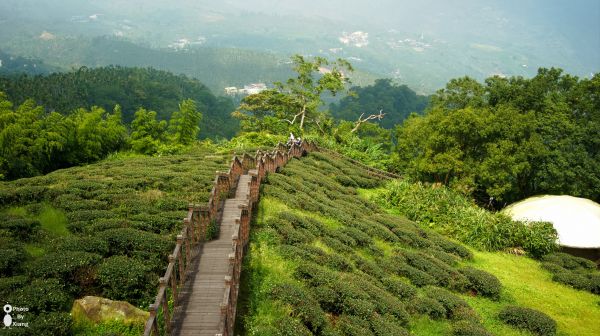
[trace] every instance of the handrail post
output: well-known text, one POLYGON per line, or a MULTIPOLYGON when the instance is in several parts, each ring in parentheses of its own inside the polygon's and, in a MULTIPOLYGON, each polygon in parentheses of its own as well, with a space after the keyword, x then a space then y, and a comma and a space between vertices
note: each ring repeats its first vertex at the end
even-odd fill
POLYGON ((177 256, 178 263, 179 277, 179 286, 183 286, 185 278, 184 269, 183 258, 183 254, 181 250, 182 247, 183 249, 183 236, 178 234, 177 239, 177 243, 180 247, 179 253, 177 256))
MULTIPOLYGON (((167 336, 171 334, 171 312, 169 311, 168 302, 168 298, 167 291, 165 290, 163 295, 162 301, 163 317, 165 325, 166 332, 167 336)), ((167 283, 167 279, 163 278, 162 276, 159 280, 160 286, 161 288, 165 288, 166 290, 167 283)))

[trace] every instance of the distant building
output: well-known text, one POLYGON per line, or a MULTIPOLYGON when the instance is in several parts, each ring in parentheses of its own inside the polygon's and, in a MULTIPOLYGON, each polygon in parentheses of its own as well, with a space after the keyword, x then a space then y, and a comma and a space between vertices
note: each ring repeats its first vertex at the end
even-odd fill
POLYGON ((227 87, 224 89, 226 94, 229 95, 235 95, 239 94, 244 95, 250 95, 259 93, 265 90, 267 90, 267 87, 265 83, 252 83, 250 84, 244 85, 244 88, 231 87, 227 87))
POLYGON ((238 91, 237 87, 227 87, 224 89, 226 94, 229 95, 234 95, 238 93, 238 91))
POLYGON ((242 93, 249 95, 256 94, 261 92, 267 89, 267 88, 266 84, 262 83, 253 83, 244 86, 244 89, 242 89, 242 93))

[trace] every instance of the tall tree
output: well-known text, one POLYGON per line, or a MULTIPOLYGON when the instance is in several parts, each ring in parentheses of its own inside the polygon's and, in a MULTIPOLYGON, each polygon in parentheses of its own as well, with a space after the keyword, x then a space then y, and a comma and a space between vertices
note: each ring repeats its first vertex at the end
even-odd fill
POLYGON ((157 152, 161 142, 165 140, 165 132, 167 128, 167 124, 166 121, 157 121, 156 116, 157 115, 155 111, 149 111, 143 108, 139 108, 135 113, 134 119, 131 125, 131 145, 133 150, 140 153, 149 154, 153 154, 157 152))
POLYGON ((527 80, 521 77, 507 78, 491 77, 482 84, 468 77, 450 81, 445 89, 438 91, 432 98, 432 104, 424 117, 412 116, 398 130, 398 167, 403 171, 421 180, 451 184, 473 193, 487 204, 489 198, 504 202, 512 202, 532 195, 545 193, 558 194, 568 194, 600 200, 600 157, 598 153, 600 133, 598 94, 600 85, 600 75, 596 75, 591 79, 581 79, 565 74, 559 69, 540 69, 535 77, 527 80))
POLYGON ((169 123, 169 132, 174 142, 183 145, 189 145, 196 139, 200 130, 199 125, 202 118, 201 112, 197 110, 195 101, 191 99, 186 99, 179 104, 179 110, 173 113, 169 123))
POLYGON ((309 60, 300 55, 292 56, 293 69, 297 76, 289 79, 285 83, 279 82, 274 83, 274 89, 264 91, 256 95, 252 95, 244 98, 234 116, 247 121, 246 125, 258 125, 265 117, 275 117, 282 121, 296 127, 303 133, 307 121, 315 122, 318 117, 318 109, 323 104, 322 96, 326 91, 333 95, 345 89, 345 85, 349 82, 348 75, 353 69, 350 63, 341 59, 331 62, 319 56, 309 60))

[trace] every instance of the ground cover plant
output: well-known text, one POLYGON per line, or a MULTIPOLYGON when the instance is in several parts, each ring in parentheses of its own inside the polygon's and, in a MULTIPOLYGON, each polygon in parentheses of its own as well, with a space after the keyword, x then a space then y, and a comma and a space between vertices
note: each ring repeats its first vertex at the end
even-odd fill
POLYGON ((215 149, 198 145, 185 154, 156 157, 127 157, 120 154, 96 164, 60 170, 43 176, 0 183, 0 301, 17 306, 30 308, 30 331, 39 334, 67 334, 71 325, 69 313, 74 299, 87 295, 97 295, 117 300, 125 300, 145 310, 156 293, 158 280, 167 265, 167 256, 171 251, 190 202, 201 203, 207 202, 216 170, 226 170, 231 158, 230 154, 215 154, 215 149))
MULTIPOLYGON (((307 158, 292 161, 277 174, 269 175, 262 194, 258 212, 252 227, 250 248, 243 266, 242 293, 239 301, 236 333, 244 335, 422 335, 441 334, 464 335, 528 335, 525 331, 502 321, 498 311, 510 305, 529 309, 527 302, 506 292, 500 278, 478 265, 472 250, 431 230, 402 217, 391 214, 360 196, 357 188, 375 188, 383 184, 348 162, 322 153, 312 153, 307 158)), ((560 320, 557 324, 559 333, 565 334, 572 322, 560 320)), ((553 310, 550 319, 557 316, 553 310)), ((536 263, 529 258, 519 257, 536 263)))

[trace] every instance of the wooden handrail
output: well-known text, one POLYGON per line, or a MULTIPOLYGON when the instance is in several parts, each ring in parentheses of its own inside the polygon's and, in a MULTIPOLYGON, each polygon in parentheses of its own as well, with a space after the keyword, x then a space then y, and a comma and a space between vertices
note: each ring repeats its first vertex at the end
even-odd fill
POLYGON ((226 295, 223 302, 220 329, 222 335, 232 335, 233 329, 243 254, 249 238, 249 224, 254 206, 258 200, 260 185, 267 173, 274 172, 279 168, 285 165, 290 159, 318 149, 314 143, 304 142, 288 147, 280 143, 270 152, 257 151, 254 157, 244 154, 241 160, 234 156, 227 172, 217 172, 213 184, 208 202, 204 206, 190 204, 188 212, 183 221, 183 227, 177 237, 177 242, 172 253, 168 257, 168 263, 164 276, 159 279, 159 290, 154 302, 149 306, 150 316, 146 323, 144 336, 159 335, 161 331, 160 324, 162 323, 165 334, 169 335, 171 331, 170 323, 173 318, 174 311, 179 301, 179 289, 184 285, 192 257, 191 252, 194 247, 205 242, 209 225, 215 221, 221 205, 221 197, 225 191, 228 194, 235 188, 240 176, 246 171, 252 170, 249 193, 245 196, 247 202, 239 208, 242 215, 236 223, 235 239, 232 236, 232 255, 231 266, 226 279, 226 295), (173 301, 173 309, 169 307, 169 294, 167 290, 170 284, 171 290, 171 297, 173 301), (160 310, 163 316, 158 316, 160 310))

